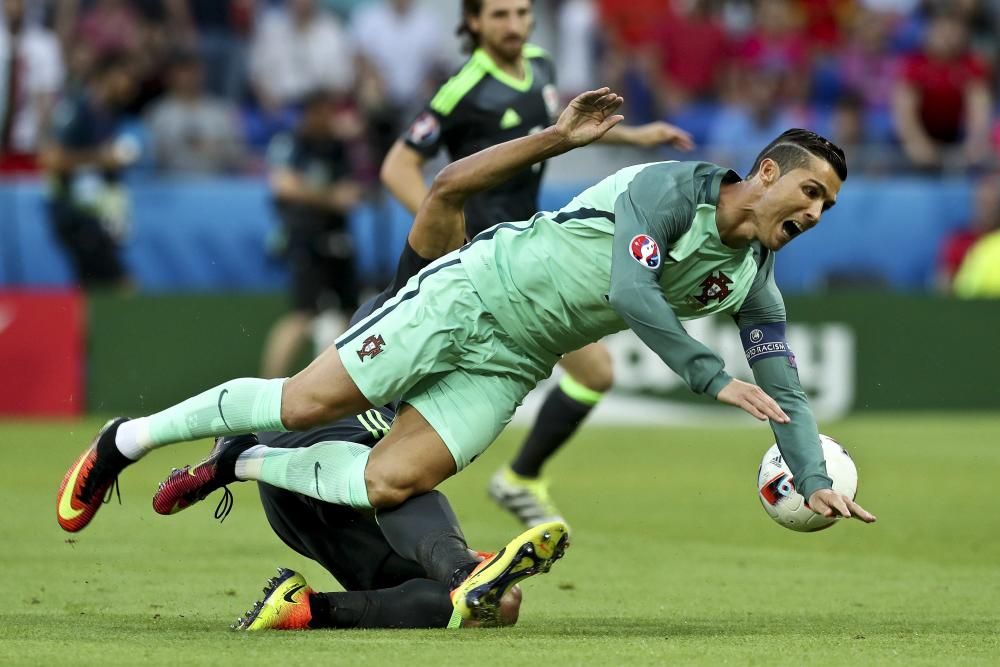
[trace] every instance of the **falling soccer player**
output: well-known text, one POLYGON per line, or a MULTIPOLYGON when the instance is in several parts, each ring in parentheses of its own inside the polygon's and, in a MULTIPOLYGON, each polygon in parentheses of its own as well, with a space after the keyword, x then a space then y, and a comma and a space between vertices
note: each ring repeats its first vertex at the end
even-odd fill
MULTIPOLYGON (((462 0, 460 33, 466 40, 470 58, 437 92, 390 151, 380 171, 383 184, 415 215, 428 191, 422 171, 424 165, 444 148, 452 160, 460 159, 485 148, 539 131, 553 122, 559 113, 556 66, 545 50, 526 42, 535 24, 532 0, 462 0)), ((559 363, 565 372, 560 382, 547 393, 532 428, 512 461, 493 474, 488 488, 491 498, 527 526, 563 518, 551 496, 547 479, 541 474, 544 464, 564 445, 610 387, 613 379, 611 355, 604 345, 598 342, 564 354, 559 363)), ((511 175, 505 182, 470 197, 465 203, 465 227, 460 238, 471 238, 498 223, 528 219, 539 210, 538 197, 545 164, 535 163, 511 175)), ((601 142, 646 147, 669 145, 686 151, 694 146, 689 133, 666 122, 653 122, 638 126, 615 126, 602 137, 601 142)))
MULTIPOLYGON (((290 379, 242 378, 226 382, 152 416, 109 421, 67 471, 57 497, 58 522, 65 530, 77 531, 89 524, 118 473, 156 447, 198 438, 275 430, 305 430, 403 398, 388 435, 371 450, 346 441, 327 441, 304 448, 286 450, 234 439, 213 456, 212 474, 177 476, 160 493, 166 502, 212 484, 214 475, 261 482, 328 502, 364 509, 404 511, 410 504, 473 461, 494 441, 528 391, 549 374, 561 354, 629 327, 695 390, 769 421, 800 492, 815 512, 873 522, 876 518, 848 497, 834 491, 826 471, 816 426, 784 336, 785 312, 773 275, 775 252, 816 225, 835 200, 848 171, 842 150, 813 132, 795 129, 783 133, 763 149, 745 181, 730 170, 703 162, 664 162, 636 165, 619 171, 579 194, 559 211, 538 213, 528 221, 499 224, 426 267, 383 305, 352 327, 308 367, 290 379), (732 379, 719 356, 687 335, 679 320, 729 312, 737 322, 757 384, 732 379)), ((433 219, 444 228, 462 228, 464 201, 529 165, 592 142, 620 121, 621 97, 603 89, 578 95, 550 128, 453 162, 437 176, 416 220, 433 219)))

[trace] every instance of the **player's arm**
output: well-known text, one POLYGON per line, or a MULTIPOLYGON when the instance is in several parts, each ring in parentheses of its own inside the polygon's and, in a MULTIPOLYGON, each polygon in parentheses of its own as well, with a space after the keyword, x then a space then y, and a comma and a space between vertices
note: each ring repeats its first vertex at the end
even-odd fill
POLYGON ((735 317, 755 380, 766 393, 775 399, 780 407, 791 419, 787 423, 771 419, 771 426, 779 448, 792 473, 796 488, 808 501, 811 509, 827 516, 853 516, 867 522, 875 521, 874 517, 848 497, 833 491, 832 482, 827 473, 816 422, 800 382, 793 356, 785 339, 785 311, 781 294, 773 280, 773 254, 765 262, 751 291, 735 317))
POLYGON ((39 155, 39 162, 47 170, 57 174, 66 173, 82 167, 95 167, 108 170, 116 170, 125 166, 130 162, 130 156, 112 141, 106 141, 96 145, 92 143, 88 125, 88 119, 76 103, 66 101, 58 106, 54 113, 52 132, 42 146, 39 155))
POLYGON ((404 139, 398 139, 393 145, 387 155, 380 171, 380 180, 392 195, 396 197, 411 214, 415 214, 428 193, 428 188, 423 177, 423 169, 426 159, 424 155, 408 145, 404 139))
POLYGON ((438 220, 459 220, 464 228, 463 205, 471 195, 498 185, 529 166, 593 142, 622 120, 622 116, 616 113, 624 100, 607 88, 584 93, 572 100, 554 125, 538 133, 496 145, 455 162, 444 168, 433 181, 430 192, 417 214, 416 226, 425 217, 438 220))
MULTIPOLYGON (((460 98, 457 103, 449 96, 447 83, 415 119, 405 133, 392 146, 379 172, 382 183, 404 206, 411 214, 416 214, 429 191, 423 172, 426 162, 438 154, 447 137, 462 130, 462 107, 460 98)), ((451 218, 441 219, 422 217, 411 226, 395 283, 411 269, 419 267, 461 246, 466 236, 464 220, 451 218)))
POLYGON ((109 143, 93 148, 72 148, 57 142, 50 142, 45 145, 40 153, 39 160, 41 165, 47 170, 58 173, 63 173, 84 167, 93 166, 103 169, 116 170, 128 165, 129 161, 127 156, 123 155, 113 144, 109 143))
POLYGON ((688 211, 687 202, 677 198, 671 183, 673 167, 665 162, 647 167, 636 175, 615 201, 615 232, 613 240, 611 282, 608 297, 611 306, 644 343, 681 377, 692 390, 737 405, 758 418, 787 419, 774 402, 757 387, 735 380, 725 372, 723 361, 712 351, 688 335, 673 311, 659 283, 667 248, 685 232, 689 224, 685 212, 675 219, 671 212, 677 210, 688 211), (736 389, 742 395, 739 402, 727 399, 736 389), (641 260, 633 254, 633 245, 646 258, 641 260))
POLYGON ((462 245, 465 232, 463 207, 466 200, 472 194, 500 183, 527 166, 588 143, 623 118, 614 114, 621 104, 621 98, 605 89, 582 94, 570 104, 560 117, 556 125, 540 133, 494 146, 450 165, 439 174, 418 212, 399 262, 395 278, 387 289, 361 307, 351 321, 355 322, 368 315, 387 301, 414 275, 432 260, 462 245))
POLYGON ((362 195, 362 190, 359 184, 351 179, 341 179, 323 187, 312 186, 295 170, 285 166, 281 166, 272 170, 269 178, 272 191, 280 200, 329 210, 337 213, 346 214, 360 202, 362 195))
POLYGON ((619 126, 612 129, 601 138, 599 142, 607 144, 629 145, 642 148, 650 148, 662 145, 668 145, 680 150, 689 151, 695 148, 695 144, 691 135, 681 128, 662 121, 657 121, 642 125, 634 126, 619 126))

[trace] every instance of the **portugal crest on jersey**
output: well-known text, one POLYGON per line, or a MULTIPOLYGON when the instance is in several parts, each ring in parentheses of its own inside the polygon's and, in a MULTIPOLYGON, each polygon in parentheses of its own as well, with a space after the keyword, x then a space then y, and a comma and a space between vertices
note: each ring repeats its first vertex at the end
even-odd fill
POLYGON ((644 234, 634 236, 630 243, 630 251, 634 259, 647 268, 654 269, 658 268, 660 264, 660 251, 655 240, 644 234))
POLYGON ((703 307, 707 306, 709 302, 714 300, 720 303, 726 299, 730 294, 731 290, 729 286, 733 284, 733 280, 723 272, 719 272, 710 274, 701 283, 702 290, 701 294, 691 296, 693 300, 703 307))

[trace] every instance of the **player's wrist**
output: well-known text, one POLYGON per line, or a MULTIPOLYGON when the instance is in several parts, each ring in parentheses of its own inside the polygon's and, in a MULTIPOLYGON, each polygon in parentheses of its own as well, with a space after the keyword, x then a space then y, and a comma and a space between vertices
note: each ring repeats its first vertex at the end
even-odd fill
POLYGON ((719 392, 731 383, 734 379, 725 370, 720 370, 718 374, 706 385, 705 393, 717 400, 719 392))
POLYGON ((801 480, 797 480, 796 483, 799 492, 803 497, 807 499, 807 503, 811 503, 814 495, 818 492, 826 490, 832 491, 832 481, 827 477, 819 475, 812 475, 801 480))

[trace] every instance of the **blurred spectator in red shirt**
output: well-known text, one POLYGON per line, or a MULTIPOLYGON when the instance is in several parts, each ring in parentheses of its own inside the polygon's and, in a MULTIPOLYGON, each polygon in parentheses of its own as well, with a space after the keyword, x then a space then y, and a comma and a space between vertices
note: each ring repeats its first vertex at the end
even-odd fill
POLYGON ((844 86, 860 95, 869 110, 889 110, 891 91, 898 72, 897 60, 890 51, 890 15, 861 8, 854 16, 846 43, 839 53, 837 67, 844 86))
POLYGON ((972 217, 967 225, 952 232, 941 243, 938 261, 939 268, 938 275, 940 288, 945 291, 950 291, 953 280, 970 249, 982 237, 996 230, 1000 230, 1000 173, 992 173, 981 178, 977 184, 974 195, 974 208, 972 217))
POLYGON ((29 171, 35 169, 34 158, 43 129, 47 127, 63 80, 63 64, 58 41, 54 34, 40 26, 29 23, 25 18, 26 0, 3 0, 0 15, 0 172, 29 171))
POLYGON ((843 29, 849 22, 855 7, 855 0, 796 0, 797 10, 801 17, 804 25, 804 33, 812 49, 816 50, 829 51, 835 48, 841 43, 843 36, 843 29))
POLYGON ((716 96, 721 77, 731 49, 730 40, 717 12, 715 0, 674 0, 672 8, 652 30, 651 40, 653 87, 662 110, 671 113, 681 109, 691 102, 716 96))
POLYGON ((608 40, 610 46, 622 51, 629 52, 649 42, 652 37, 652 30, 669 6, 669 0, 598 0, 604 39, 608 40))
POLYGON ((789 0, 761 0, 757 8, 754 27, 749 34, 735 49, 735 69, 738 77, 746 76, 747 71, 764 68, 774 71, 783 71, 788 75, 783 78, 782 96, 791 101, 802 102, 808 95, 810 58, 807 42, 797 22, 793 6, 789 0))
POLYGON ((89 44, 98 59, 108 54, 129 53, 135 51, 141 44, 140 14, 126 0, 97 0, 91 8, 83 12, 76 27, 76 36, 89 44))
POLYGON ((987 64, 968 49, 966 26, 956 15, 947 11, 940 11, 930 20, 922 50, 905 58, 893 94, 893 111, 895 126, 905 152, 914 164, 927 168, 938 168, 951 161, 946 149, 961 147, 961 152, 955 161, 962 166, 979 165, 990 156, 989 131, 992 100, 989 88, 989 69, 987 64))

